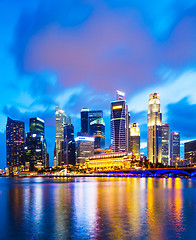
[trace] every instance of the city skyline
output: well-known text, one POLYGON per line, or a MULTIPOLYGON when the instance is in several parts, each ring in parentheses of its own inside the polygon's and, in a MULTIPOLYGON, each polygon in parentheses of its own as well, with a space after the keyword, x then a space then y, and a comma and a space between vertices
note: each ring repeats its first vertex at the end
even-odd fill
POLYGON ((99 3, 86 1, 79 1, 75 3, 60 1, 56 4, 52 1, 47 1, 47 15, 44 11, 46 3, 36 0, 28 4, 21 0, 17 4, 12 0, 2 0, 0 4, 1 13, 0 20, 1 27, 0 52, 1 67, 0 71, 1 81, 1 97, 0 114, 1 118, 0 125, 0 153, 1 157, 0 168, 4 167, 6 162, 5 131, 7 116, 13 119, 24 121, 27 127, 29 117, 39 117, 45 121, 45 131, 51 164, 53 160, 53 155, 55 135, 55 119, 53 114, 55 106, 59 106, 67 112, 73 120, 76 133, 80 128, 80 110, 84 107, 103 110, 106 129, 106 147, 110 141, 110 108, 108 102, 115 98, 114 90, 119 89, 126 92, 126 99, 133 122, 138 122, 141 130, 141 147, 146 146, 147 128, 146 116, 147 112, 147 97, 152 92, 159 92, 161 97, 161 106, 163 117, 163 123, 169 123, 171 131, 181 132, 181 142, 196 139, 196 127, 194 123, 196 104, 195 92, 196 84, 196 71, 195 64, 196 60, 195 45, 196 29, 195 31, 196 16, 195 11, 196 1, 186 2, 172 1, 159 4, 155 1, 151 9, 146 2, 135 3, 124 1, 99 1, 99 3))

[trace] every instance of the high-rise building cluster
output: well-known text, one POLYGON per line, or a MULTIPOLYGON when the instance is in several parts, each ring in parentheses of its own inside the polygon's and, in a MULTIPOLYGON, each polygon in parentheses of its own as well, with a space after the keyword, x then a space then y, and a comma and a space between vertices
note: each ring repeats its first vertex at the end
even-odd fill
POLYGON ((7 119, 6 132, 6 138, 7 160, 7 167, 9 167, 11 172, 21 170, 38 170, 49 166, 49 156, 47 152, 47 148, 45 136, 44 123, 43 119, 37 118, 30 118, 29 123, 29 127, 30 131, 25 135, 25 125, 23 121, 14 120, 8 117, 7 119))
MULTIPOLYGON (((84 107, 81 111, 81 129, 74 138, 74 128, 69 115, 62 109, 56 106, 56 136, 54 152, 54 166, 61 167, 69 165, 84 165, 87 161, 89 166, 96 168, 98 166, 107 167, 110 160, 110 166, 117 167, 125 167, 130 166, 130 161, 133 160, 139 161, 145 157, 140 152, 140 129, 139 124, 135 122, 131 122, 131 116, 128 110, 128 106, 125 99, 125 93, 118 91, 116 93, 116 100, 112 101, 110 105, 111 109, 110 130, 111 128, 111 145, 109 149, 105 149, 105 124, 103 116, 103 110, 91 109, 84 107)), ((29 132, 25 135, 25 129, 24 122, 13 120, 8 117, 6 128, 7 162, 7 167, 15 167, 22 166, 26 169, 32 170, 45 168, 49 166, 49 156, 47 152, 44 125, 44 121, 39 118, 30 118, 29 123, 29 132)), ((180 164, 180 133, 176 132, 170 131, 169 124, 162 124, 162 118, 160 98, 158 93, 151 93, 148 102, 147 125, 147 160, 155 166, 162 164, 165 166, 175 166, 180 164)), ((193 140, 192 142, 185 143, 185 160, 187 164, 196 163, 196 144, 193 140)))

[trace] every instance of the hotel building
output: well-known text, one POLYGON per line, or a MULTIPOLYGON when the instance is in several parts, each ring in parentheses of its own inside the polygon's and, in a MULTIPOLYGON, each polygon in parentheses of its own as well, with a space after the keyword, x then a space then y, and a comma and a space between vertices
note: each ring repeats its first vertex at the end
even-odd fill
POLYGON ((148 104, 147 124, 147 156, 150 162, 154 164, 161 163, 162 159, 162 128, 161 130, 162 122, 162 114, 160 111, 160 103, 159 94, 157 93, 152 93, 151 92, 150 97, 148 104))

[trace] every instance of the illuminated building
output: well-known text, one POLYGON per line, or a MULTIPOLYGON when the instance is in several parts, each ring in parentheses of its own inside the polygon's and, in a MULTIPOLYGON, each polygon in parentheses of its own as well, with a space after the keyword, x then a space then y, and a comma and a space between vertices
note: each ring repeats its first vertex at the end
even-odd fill
POLYGON ((88 134, 88 123, 89 125, 88 120, 89 109, 87 108, 83 108, 81 111, 81 132, 83 136, 83 134, 86 135, 88 134))
POLYGON ((164 165, 168 165, 170 164, 169 160, 170 156, 169 145, 169 124, 162 124, 162 162, 164 165))
POLYGON ((131 123, 130 134, 130 150, 136 158, 138 160, 140 160, 140 128, 138 127, 138 123, 131 123))
POLYGON ((192 140, 194 141, 191 141, 184 143, 184 159, 188 164, 192 163, 190 164, 195 164, 196 162, 196 140, 192 140))
POLYGON ((23 159, 24 147, 25 133, 25 129, 24 131, 25 126, 23 121, 19 121, 13 120, 12 119, 8 117, 7 119, 6 130, 6 148, 7 162, 7 166, 10 167, 19 166, 24 164, 23 159))
POLYGON ((44 121, 41 119, 37 117, 38 118, 30 118, 30 131, 32 134, 36 134, 38 136, 43 136, 44 138, 44 121))
POLYGON ((89 130, 90 136, 92 136, 94 139, 94 150, 95 154, 103 153, 105 148, 105 124, 102 117, 90 122, 89 130))
POLYGON ((65 152, 66 156, 65 157, 66 161, 65 164, 68 164, 75 165, 76 161, 75 163, 75 148, 74 131, 74 127, 71 123, 71 125, 66 125, 64 128, 65 148, 65 152))
POLYGON ((111 102, 111 148, 113 152, 127 152, 128 150, 128 144, 129 138, 128 133, 129 135, 128 116, 128 107, 126 104, 125 98, 125 94, 119 91, 117 91, 117 100, 111 102))
POLYGON ((25 143, 24 154, 25 152, 25 164, 26 168, 28 166, 31 171, 37 168, 37 169, 44 168, 49 166, 49 156, 47 152, 47 148, 46 141, 44 137, 45 133, 44 125, 44 121, 42 119, 38 118, 30 118, 29 125, 30 131, 27 135, 25 143))
POLYGON ((154 164, 161 163, 162 157, 162 128, 161 130, 162 122, 162 114, 160 111, 160 103, 159 94, 157 93, 152 93, 151 92, 150 97, 148 104, 147 124, 147 155, 149 160, 154 164))
POLYGON ((55 166, 60 166, 65 163, 63 162, 65 161, 63 157, 64 157, 64 143, 61 142, 64 142, 64 127, 71 124, 71 120, 69 116, 61 109, 58 107, 56 107, 56 114, 55 112, 56 118, 56 156, 54 156, 55 164, 55 166))
POLYGON ((90 110, 88 114, 88 131, 90 134, 90 126, 91 122, 95 121, 96 119, 103 118, 103 111, 101 110, 90 110))
POLYGON ((113 153, 96 155, 89 157, 86 160, 85 166, 87 169, 98 170, 103 170, 128 169, 132 166, 132 161, 135 160, 132 154, 133 153, 122 152, 120 153, 113 153))
POLYGON ((170 135, 170 164, 171 166, 175 166, 180 159, 180 133, 178 132, 171 132, 170 135))
POLYGON ((92 156, 94 153, 94 139, 93 137, 89 137, 79 136, 75 138, 76 148, 76 164, 80 165, 85 163, 85 159, 88 157, 92 156))

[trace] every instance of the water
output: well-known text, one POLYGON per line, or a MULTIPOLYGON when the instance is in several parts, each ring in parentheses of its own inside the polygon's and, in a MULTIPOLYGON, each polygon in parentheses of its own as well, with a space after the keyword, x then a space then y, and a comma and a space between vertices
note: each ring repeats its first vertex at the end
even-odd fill
POLYGON ((20 179, 16 178, 0 178, 0 239, 12 239, 16 240, 27 239, 105 239, 160 239, 158 240, 167 239, 196 239, 196 179, 166 178, 88 178, 62 179, 26 178, 20 179))

